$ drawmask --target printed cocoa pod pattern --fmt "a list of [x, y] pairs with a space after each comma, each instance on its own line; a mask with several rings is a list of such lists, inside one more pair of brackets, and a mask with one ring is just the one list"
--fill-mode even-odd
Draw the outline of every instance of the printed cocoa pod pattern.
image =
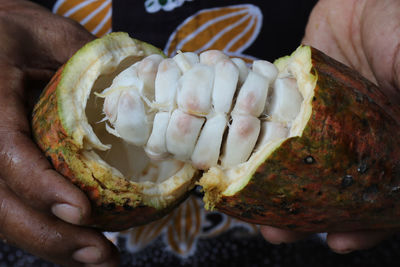
[[104, 36], [106, 34], [111, 32], [112, 2], [111, 0], [83, 1], [77, 0], [56, 0], [54, 4], [52, 11], [54, 13], [74, 20], [78, 22], [94, 35], [98, 37]]
[[168, 55], [175, 55], [177, 50], [197, 52], [208, 50], [220, 50], [229, 55], [235, 54], [236, 56], [240, 55], [245, 60], [250, 62], [252, 58], [241, 53], [249, 47], [259, 34], [263, 19], [261, 11], [257, 6], [250, 4], [239, 4], [235, 5], [206, 9], [202, 10], [189, 17], [177, 27], [175, 32], [171, 35], [164, 51]]
[[394, 139], [399, 127], [396, 118], [400, 113], [374, 85], [350, 69], [310, 46], [301, 46], [292, 55], [279, 59], [273, 64], [263, 60], [255, 61], [250, 68], [240, 59], [232, 59], [218, 51], [212, 50], [197, 54], [190, 52], [179, 53], [172, 58], [165, 58], [157, 48], [129, 37], [126, 33], [113, 33], [88, 44], [80, 50], [59, 70], [43, 93], [34, 110], [32, 126], [35, 139], [58, 171], [87, 193], [93, 204], [92, 226], [107, 230], [119, 230], [154, 220], [166, 214], [183, 200], [197, 183], [203, 188], [205, 206], [210, 209], [216, 209], [246, 221], [300, 231], [322, 231], [389, 228], [399, 226], [400, 209], [396, 206], [400, 190], [399, 148]]

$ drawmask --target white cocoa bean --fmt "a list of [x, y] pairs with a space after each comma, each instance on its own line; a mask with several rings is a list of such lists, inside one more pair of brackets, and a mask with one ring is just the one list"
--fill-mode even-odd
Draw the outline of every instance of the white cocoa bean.
[[247, 66], [245, 62], [242, 59], [238, 58], [232, 58], [232, 60], [238, 68], [239, 72], [239, 83], [240, 85], [243, 84], [246, 79], [248, 74], [250, 70]]
[[196, 64], [191, 69], [184, 73], [180, 80], [180, 84], [177, 91], [177, 101], [178, 107], [186, 113], [200, 116], [204, 116], [208, 114], [210, 110], [211, 106], [211, 97], [214, 79], [214, 73], [213, 68], [202, 64]]
[[151, 127], [151, 123], [146, 113], [144, 104], [139, 93], [135, 90], [123, 90], [121, 93], [118, 104], [118, 111], [116, 120], [113, 125], [117, 134], [123, 139], [128, 142], [133, 144], [139, 146], [145, 145], [149, 136]]
[[123, 90], [135, 90], [139, 92], [143, 87], [143, 81], [140, 80], [137, 75], [137, 71], [136, 66], [130, 66], [123, 71], [118, 74], [114, 79], [110, 87], [106, 88], [102, 93], [98, 94], [96, 93], [97, 96], [104, 98], [103, 108], [103, 112], [105, 113], [107, 119], [112, 123], [114, 123], [117, 117], [118, 109], [118, 103], [120, 95]]
[[183, 73], [187, 71], [192, 68], [192, 66], [199, 63], [199, 57], [196, 53], [190, 52], [186, 52], [182, 53], [179, 53], [173, 57], [174, 62], [175, 61], [182, 72]]
[[158, 112], [154, 118], [152, 131], [150, 136], [145, 147], [145, 150], [147, 154], [151, 159], [158, 160], [164, 159], [168, 154], [166, 143], [166, 133], [169, 121], [170, 116], [169, 112]]
[[159, 63], [164, 59], [161, 55], [155, 54], [152, 55], [148, 56], [142, 60], [141, 60], [137, 66], [137, 70], [138, 78], [142, 81], [144, 85], [141, 90], [140, 93], [149, 100], [152, 101], [154, 100], [155, 83], [155, 79]]
[[235, 64], [229, 59], [221, 59], [215, 66], [215, 73], [214, 84], [212, 94], [212, 102], [214, 110], [218, 113], [223, 113], [227, 114], [231, 108], [233, 97], [237, 88], [237, 85], [239, 77], [239, 71]]
[[261, 126], [260, 137], [258, 141], [258, 145], [262, 145], [270, 141], [273, 141], [277, 140], [287, 138], [289, 134], [289, 129], [287, 123], [269, 121], [265, 121], [261, 123]]
[[173, 59], [164, 59], [159, 65], [157, 73], [155, 80], [155, 104], [158, 109], [168, 111], [173, 109], [175, 105], [176, 89], [177, 89], [179, 80], [181, 76], [181, 72], [178, 66]]
[[262, 75], [268, 79], [269, 83], [270, 84], [274, 82], [277, 76], [279, 71], [278, 70], [274, 64], [265, 60], [257, 60], [253, 62], [252, 69], [255, 72]]
[[260, 131], [260, 120], [252, 116], [232, 115], [232, 122], [230, 126], [226, 142], [224, 148], [223, 155], [221, 161], [223, 167], [231, 167], [247, 161], [253, 150], [257, 141]]
[[263, 76], [252, 71], [250, 71], [244, 83], [240, 89], [232, 114], [251, 115], [255, 117], [259, 117], [264, 110], [265, 105], [268, 93], [269, 83], [267, 79]]
[[166, 144], [168, 152], [174, 155], [175, 158], [181, 160], [186, 160], [190, 159], [194, 149], [196, 142], [205, 119], [197, 117], [188, 114], [178, 109], [172, 113], [167, 129], [166, 134]]
[[218, 164], [218, 160], [220, 153], [223, 135], [228, 122], [226, 115], [222, 114], [217, 114], [207, 120], [203, 127], [191, 158], [193, 164], [197, 169], [206, 170], [213, 166], [215, 166]]
[[114, 90], [111, 92], [109, 92], [109, 94], [105, 96], [103, 106], [103, 111], [105, 115], [107, 120], [111, 123], [115, 122], [117, 118], [118, 108], [118, 104], [121, 93], [121, 90]]
[[268, 106], [267, 114], [271, 117], [271, 120], [276, 121], [289, 122], [293, 121], [296, 117], [300, 110], [303, 98], [298, 89], [296, 80], [292, 78], [277, 78], [274, 84], [274, 88], [273, 92], [271, 96], [271, 101]]
[[214, 66], [216, 65], [218, 61], [225, 59], [225, 60], [230, 58], [222, 52], [218, 50], [209, 50], [204, 52], [203, 52], [199, 55], [200, 61], [200, 63], [205, 64], [209, 66]]

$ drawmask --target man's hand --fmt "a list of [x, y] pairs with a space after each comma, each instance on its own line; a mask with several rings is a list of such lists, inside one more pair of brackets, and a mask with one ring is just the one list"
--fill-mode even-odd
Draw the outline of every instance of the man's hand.
[[27, 1], [19, 0], [0, 0], [0, 172], [0, 229], [1, 237], [8, 242], [47, 260], [67, 266], [80, 266], [84, 263], [101, 264], [112, 266], [117, 264], [118, 254], [115, 247], [100, 232], [81, 226], [90, 218], [90, 203], [83, 193], [55, 171], [31, 139], [30, 118], [34, 96], [37, 96], [56, 69], [66, 61], [78, 49], [94, 37], [75, 22], [55, 15], [45, 9]]
[[[356, 70], [376, 84], [390, 97], [395, 104], [400, 104], [400, 1], [396, 0], [320, 0], [311, 13], [303, 43], [311, 45]], [[357, 231], [342, 233], [327, 233], [327, 243], [331, 249], [339, 253], [346, 253], [356, 250], [367, 249], [374, 246], [394, 232], [392, 231]], [[265, 238], [273, 243], [293, 242], [306, 236], [306, 234], [283, 230], [271, 227], [262, 227], [261, 231]]]

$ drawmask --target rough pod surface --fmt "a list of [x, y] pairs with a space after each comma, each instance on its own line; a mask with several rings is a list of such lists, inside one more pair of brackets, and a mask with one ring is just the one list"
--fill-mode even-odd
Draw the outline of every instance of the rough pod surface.
[[[206, 192], [205, 200], [219, 210], [250, 222], [265, 224], [297, 231], [342, 231], [358, 229], [370, 229], [398, 227], [400, 212], [397, 204], [400, 198], [400, 173], [399, 148], [396, 134], [399, 130], [398, 117], [398, 108], [390, 104], [389, 99], [373, 84], [352, 70], [315, 49], [310, 48], [310, 59], [312, 66], [309, 71], [316, 79], [311, 105], [312, 109], [310, 118], [301, 135], [287, 139], [263, 161], [250, 176], [247, 184], [239, 191], [233, 194], [223, 194], [215, 185], [207, 186], [209, 179], [213, 179], [213, 173], [209, 172], [200, 181]], [[215, 175], [223, 175], [217, 171]]]
[[[225, 88], [232, 80], [222, 79], [223, 71], [216, 71], [217, 62], [209, 68], [198, 64], [197, 69], [207, 69], [201, 72], [212, 80], [197, 79], [196, 74], [164, 76], [163, 86], [157, 86], [155, 61], [162, 61], [162, 56], [149, 63], [147, 57], [153, 54], [162, 55], [155, 47], [133, 39], [122, 33], [115, 33], [91, 42], [79, 51], [58, 71], [42, 95], [33, 112], [32, 132], [39, 146], [46, 154], [56, 169], [84, 191], [93, 203], [92, 225], [105, 230], [119, 230], [162, 217], [183, 200], [196, 183], [203, 187], [206, 208], [216, 209], [246, 221], [300, 231], [332, 231], [399, 227], [400, 210], [396, 205], [400, 194], [400, 149], [396, 141], [396, 133], [400, 130], [396, 118], [398, 109], [390, 105], [388, 100], [377, 87], [353, 71], [317, 50], [307, 46], [298, 48], [292, 55], [275, 61], [276, 75], [268, 81], [266, 88], [270, 93], [261, 94], [266, 104], [257, 102], [257, 111], [243, 114], [239, 107], [246, 107], [248, 96], [262, 92], [255, 90], [264, 79], [255, 64], [247, 76], [249, 81], [241, 80], [243, 65], [230, 63], [230, 68], [237, 71], [233, 90], [229, 94], [232, 100], [223, 103], [224, 94], [215, 96], [211, 88], [206, 98], [192, 100], [193, 90], [189, 83], [206, 84], [201, 88], [207, 88], [207, 82]], [[160, 134], [168, 130], [173, 134], [182, 121], [199, 121], [188, 155], [187, 145], [183, 146], [185, 153], [178, 149], [189, 139], [168, 137]], [[146, 83], [156, 82], [156, 88], [171, 88], [168, 77], [177, 77], [177, 94], [160, 94], [174, 103], [164, 110]], [[128, 80], [119, 77], [133, 65], [139, 66], [136, 74], [140, 81], [135, 83], [136, 92], [130, 91], [130, 99], [125, 87]], [[241, 140], [242, 125], [251, 125], [252, 139], [245, 146], [237, 146], [243, 154], [236, 156], [235, 140]], [[207, 144], [218, 133], [218, 150], [210, 154]], [[206, 110], [188, 109], [189, 104], [205, 103]], [[184, 120], [174, 119], [171, 114], [178, 112], [187, 117]], [[281, 81], [294, 81], [294, 86], [286, 88]], [[287, 113], [294, 114], [289, 120], [281, 119]], [[215, 115], [216, 106], [221, 106], [221, 115]], [[291, 101], [285, 102], [285, 97], [276, 100], [281, 93]], [[284, 112], [298, 104], [296, 111]], [[122, 89], [117, 98], [110, 95]], [[204, 152], [196, 154], [197, 144]], [[248, 117], [248, 120], [237, 119], [239, 115]], [[126, 109], [136, 111], [130, 115], [125, 112]], [[224, 118], [213, 124], [217, 116]], [[120, 95], [127, 95], [121, 103]], [[277, 123], [285, 126], [271, 127]], [[167, 125], [168, 120], [176, 122]]]

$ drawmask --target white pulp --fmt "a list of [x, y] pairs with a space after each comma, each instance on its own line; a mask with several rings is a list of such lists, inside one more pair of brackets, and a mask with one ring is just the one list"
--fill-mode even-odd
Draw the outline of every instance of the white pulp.
[[210, 50], [198, 55], [190, 52], [177, 54], [173, 59], [165, 59], [158, 55], [151, 55], [136, 63], [117, 75], [111, 86], [98, 95], [105, 98], [103, 109], [107, 123], [107, 131], [137, 146], [143, 146], [148, 156], [155, 160], [164, 160], [169, 157], [192, 163], [195, 168], [205, 170], [217, 165], [228, 168], [245, 162], [259, 146], [270, 141], [287, 138], [293, 121], [299, 113], [303, 99], [298, 90], [296, 80], [290, 76], [278, 77], [278, 71], [274, 64], [263, 60], [254, 61], [251, 69], [239, 58], [231, 59], [220, 51]]

